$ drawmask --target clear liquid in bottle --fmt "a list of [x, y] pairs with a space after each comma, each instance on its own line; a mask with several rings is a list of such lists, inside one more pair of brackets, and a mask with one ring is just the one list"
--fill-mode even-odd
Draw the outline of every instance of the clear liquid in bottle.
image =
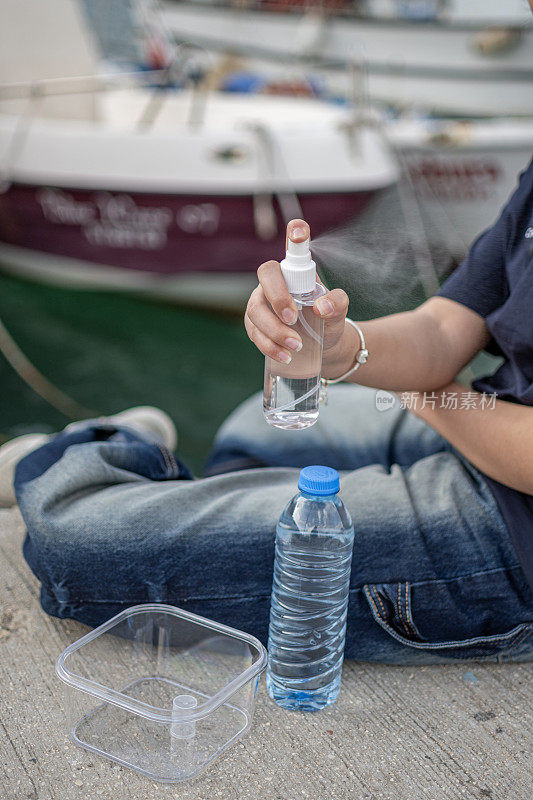
[[[284, 511], [277, 526], [268, 647], [267, 687], [271, 698], [284, 708], [315, 711], [335, 702], [340, 689], [345, 640], [354, 529], [349, 513], [338, 495], [338, 472], [327, 467], [311, 466], [301, 471], [299, 485], [301, 492], [292, 500]], [[314, 494], [308, 479], [317, 486], [316, 477], [322, 484], [321, 495]]]
[[273, 426], [288, 430], [305, 428], [315, 423], [319, 414], [320, 380], [324, 321], [313, 312], [313, 305], [316, 299], [327, 292], [321, 284], [316, 284], [314, 291], [307, 294], [293, 295], [299, 310], [298, 319], [292, 329], [300, 335], [303, 345], [300, 351], [292, 353], [292, 361], [287, 365], [274, 360], [267, 356], [265, 363], [263, 413], [267, 422]]

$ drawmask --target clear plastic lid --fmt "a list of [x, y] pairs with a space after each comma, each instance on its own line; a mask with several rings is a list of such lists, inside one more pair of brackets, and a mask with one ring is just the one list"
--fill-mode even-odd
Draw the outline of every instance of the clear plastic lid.
[[[251, 635], [172, 606], [160, 604], [146, 604], [128, 608], [66, 648], [56, 663], [56, 672], [65, 683], [99, 699], [157, 722], [175, 723], [181, 721], [190, 722], [202, 719], [211, 713], [250, 681], [257, 677], [266, 666], [267, 654], [262, 644]], [[194, 691], [203, 700], [193, 707], [170, 705], [162, 687], [165, 683], [183, 685]], [[144, 693], [142, 700], [127, 691], [144, 675], [159, 676], [160, 680], [152, 678], [153, 690], [151, 694]]]

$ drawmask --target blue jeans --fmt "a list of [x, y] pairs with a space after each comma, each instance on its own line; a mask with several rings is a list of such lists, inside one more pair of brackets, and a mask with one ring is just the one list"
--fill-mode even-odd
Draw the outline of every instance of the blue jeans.
[[316, 426], [302, 431], [279, 431], [263, 423], [258, 395], [249, 399], [228, 418], [217, 435], [205, 478], [196, 480], [172, 452], [129, 429], [88, 422], [58, 436], [19, 462], [15, 483], [18, 501], [27, 527], [24, 555], [42, 585], [42, 606], [48, 613], [96, 625], [128, 606], [146, 602], [169, 603], [255, 634], [265, 643], [267, 635], [276, 521], [285, 505], [297, 490], [298, 468], [316, 462], [341, 469], [341, 495], [354, 520], [355, 538], [348, 615], [346, 657], [400, 664], [429, 664], [461, 659], [524, 660], [533, 658], [533, 601], [501, 515], [483, 476], [427, 425], [398, 407], [378, 412], [374, 391], [349, 385], [335, 386]]

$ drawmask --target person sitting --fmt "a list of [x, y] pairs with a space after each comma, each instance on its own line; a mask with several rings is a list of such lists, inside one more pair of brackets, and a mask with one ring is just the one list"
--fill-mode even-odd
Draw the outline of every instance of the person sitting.
[[[280, 431], [264, 423], [259, 395], [249, 398], [230, 415], [217, 434], [204, 477], [197, 480], [174, 452], [176, 434], [171, 420], [158, 409], [138, 408], [107, 418], [76, 423], [55, 436], [22, 437], [0, 447], [0, 493], [6, 505], [17, 500], [27, 528], [23, 555], [42, 584], [41, 603], [47, 613], [97, 625], [126, 607], [145, 602], [169, 603], [254, 634], [266, 642], [277, 517], [296, 490], [299, 467], [320, 463], [342, 471], [341, 493], [355, 526], [345, 657], [400, 664], [439, 663], [455, 659], [528, 660], [533, 658], [533, 305], [531, 226], [533, 167], [531, 163], [497, 222], [475, 242], [465, 260], [435, 295], [416, 309], [360, 323], [369, 353], [368, 361], [345, 382], [334, 386], [316, 424], [302, 431]], [[286, 365], [301, 343], [293, 327], [298, 309], [284, 283], [278, 262], [272, 260], [258, 267], [259, 284], [250, 297], [245, 316], [246, 332], [262, 353]], [[356, 328], [346, 322], [349, 298], [337, 287], [316, 301], [313, 311], [325, 320], [323, 375], [332, 379], [348, 371], [361, 347]], [[488, 344], [504, 358], [496, 374], [477, 380], [465, 403], [455, 375]], [[288, 237], [297, 242], [309, 238], [309, 226], [301, 219], [288, 225]], [[376, 388], [401, 394], [385, 413], [376, 404]]]

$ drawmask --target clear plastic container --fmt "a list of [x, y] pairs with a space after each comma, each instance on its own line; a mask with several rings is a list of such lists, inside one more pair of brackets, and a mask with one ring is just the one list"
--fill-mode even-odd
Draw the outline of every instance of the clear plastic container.
[[69, 739], [82, 747], [133, 769], [155, 780], [177, 782], [195, 777], [251, 727], [259, 677], [267, 662], [266, 650], [259, 641], [250, 635], [168, 605], [146, 604], [127, 609], [69, 646], [57, 660], [56, 671], [66, 688]]

